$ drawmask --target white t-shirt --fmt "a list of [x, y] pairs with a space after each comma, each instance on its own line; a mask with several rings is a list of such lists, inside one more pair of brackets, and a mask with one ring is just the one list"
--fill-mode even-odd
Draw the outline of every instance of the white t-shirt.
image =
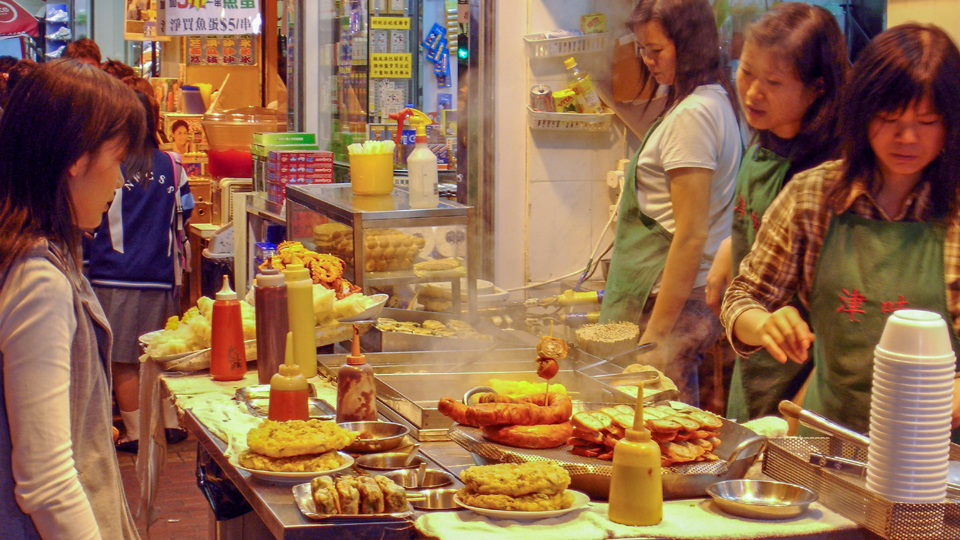
[[[701, 86], [666, 114], [662, 122], [650, 136], [639, 157], [636, 171], [639, 208], [671, 233], [675, 233], [676, 227], [670, 190], [670, 182], [665, 171], [686, 167], [697, 167], [713, 170], [709, 207], [709, 234], [694, 287], [704, 286], [709, 268], [722, 240], [730, 234], [732, 219], [732, 204], [736, 178], [742, 153], [740, 130], [726, 91], [718, 83]], [[654, 292], [660, 288], [658, 279]]]

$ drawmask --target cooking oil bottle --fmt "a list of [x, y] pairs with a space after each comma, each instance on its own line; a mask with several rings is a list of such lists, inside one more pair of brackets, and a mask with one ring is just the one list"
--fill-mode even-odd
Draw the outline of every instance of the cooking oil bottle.
[[565, 60], [564, 64], [568, 71], [568, 87], [576, 93], [583, 113], [597, 114], [602, 112], [601, 102], [597, 94], [593, 83], [589, 75], [585, 72], [578, 69], [576, 59], [571, 57]]

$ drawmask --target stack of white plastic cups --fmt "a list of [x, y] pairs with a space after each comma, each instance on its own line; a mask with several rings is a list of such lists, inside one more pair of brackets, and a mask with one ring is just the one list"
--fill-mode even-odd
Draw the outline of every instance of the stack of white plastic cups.
[[950, 332], [944, 320], [936, 313], [914, 310], [895, 311], [888, 319], [875, 353], [870, 421], [867, 487], [893, 502], [924, 503], [944, 502], [948, 469], [954, 377], [956, 358], [951, 345]]

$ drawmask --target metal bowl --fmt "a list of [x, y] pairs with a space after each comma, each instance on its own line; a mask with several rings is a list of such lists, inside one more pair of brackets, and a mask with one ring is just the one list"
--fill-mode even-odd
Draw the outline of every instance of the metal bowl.
[[408, 455], [407, 453], [392, 453], [369, 454], [355, 458], [355, 465], [366, 469], [379, 470], [393, 470], [413, 468], [418, 468], [421, 463], [426, 463], [421, 456], [415, 456], [409, 465], [404, 465]]
[[454, 477], [448, 472], [436, 469], [426, 469], [424, 473], [423, 481], [418, 483], [418, 469], [405, 469], [389, 472], [384, 475], [406, 489], [424, 489], [437, 488], [449, 485], [453, 483]]
[[797, 485], [774, 481], [754, 480], [729, 480], [716, 483], [706, 488], [706, 492], [713, 498], [714, 503], [726, 512], [740, 516], [755, 519], [785, 519], [795, 517], [803, 513], [818, 497], [813, 491]]
[[370, 436], [366, 438], [359, 438], [345, 448], [346, 451], [364, 453], [381, 452], [393, 449], [400, 445], [404, 438], [409, 432], [409, 428], [397, 423], [373, 421], [338, 423], [339, 426], [348, 430], [360, 432], [362, 437]]
[[455, 502], [454, 497], [458, 491], [456, 488], [442, 488], [440, 489], [427, 489], [420, 492], [424, 498], [409, 498], [408, 500], [413, 507], [419, 510], [447, 510], [460, 508]]

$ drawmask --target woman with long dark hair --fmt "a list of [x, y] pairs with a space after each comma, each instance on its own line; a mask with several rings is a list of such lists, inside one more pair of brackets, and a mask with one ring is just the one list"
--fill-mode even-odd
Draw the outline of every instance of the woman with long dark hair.
[[695, 405], [699, 403], [697, 368], [705, 351], [720, 337], [720, 324], [704, 302], [704, 286], [713, 256], [730, 229], [734, 182], [741, 155], [741, 144], [734, 95], [721, 68], [718, 36], [713, 13], [707, 0], [639, 0], [627, 22], [633, 30], [655, 85], [669, 85], [663, 114], [649, 130], [629, 166], [620, 205], [615, 242], [601, 313], [601, 322], [626, 321], [639, 323], [642, 330], [640, 343], [656, 342], [659, 346], [643, 360], [664, 371], [677, 385], [683, 400]]
[[92, 538], [134, 539], [138, 537], [125, 497], [112, 437], [112, 415], [109, 362], [111, 332], [91, 287], [81, 272], [80, 238], [83, 230], [95, 230], [121, 182], [121, 163], [137, 165], [145, 129], [144, 111], [131, 90], [98, 68], [60, 59], [40, 66], [18, 84], [0, 123], [0, 277], [0, 364], [3, 368], [0, 395], [0, 523], [6, 536], [31, 539]]
[[[794, 174], [839, 157], [839, 134], [838, 127], [840, 96], [850, 68], [843, 36], [833, 15], [824, 8], [800, 2], [786, 2], [776, 5], [749, 28], [740, 58], [736, 83], [744, 118], [755, 134], [753, 143], [745, 153], [738, 173], [731, 238], [722, 244], [707, 280], [707, 301], [718, 313], [724, 291], [752, 244], [767, 208]], [[730, 387], [727, 417], [741, 421], [777, 413], [779, 401], [797, 396], [809, 376], [812, 364], [782, 366], [762, 350], [746, 358], [737, 358]], [[802, 314], [803, 309], [799, 302], [795, 305]]]
[[[735, 349], [743, 356], [763, 347], [779, 362], [809, 362], [811, 345], [815, 370], [802, 405], [858, 432], [868, 431], [873, 352], [889, 313], [902, 308], [933, 310], [951, 324], [955, 352], [960, 319], [960, 121], [956, 100], [960, 92], [960, 52], [944, 31], [933, 25], [906, 24], [882, 32], [859, 55], [843, 97], [840, 122], [842, 158], [796, 175], [773, 203], [752, 247], [725, 296], [721, 316]], [[809, 326], [789, 302], [794, 294], [809, 312]], [[953, 426], [960, 424], [960, 407], [955, 400]]]

